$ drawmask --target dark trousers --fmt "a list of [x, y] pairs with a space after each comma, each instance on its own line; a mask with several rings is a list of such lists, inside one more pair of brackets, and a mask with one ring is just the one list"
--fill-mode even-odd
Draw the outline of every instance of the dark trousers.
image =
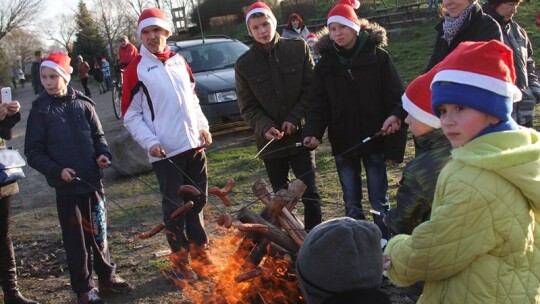
[[[202, 210], [206, 203], [207, 191], [207, 174], [206, 157], [204, 151], [196, 154], [193, 150], [181, 156], [173, 157], [152, 163], [153, 169], [160, 186], [160, 190], [163, 196], [162, 201], [162, 205], [163, 221], [167, 230], [167, 240], [172, 252], [176, 253], [183, 249], [189, 250], [189, 243], [191, 242], [198, 246], [202, 246], [208, 242], [208, 238], [204, 226], [203, 214]], [[196, 198], [189, 194], [179, 197], [177, 192], [180, 185], [191, 185], [197, 188], [203, 194]], [[185, 214], [173, 220], [170, 219], [170, 215], [187, 201], [193, 201], [195, 206]]]
[[0, 284], [6, 297], [6, 294], [13, 294], [18, 291], [17, 285], [16, 268], [15, 257], [12, 242], [10, 235], [11, 213], [11, 197], [9, 196], [0, 199]]
[[92, 275], [92, 253], [94, 269], [99, 279], [106, 280], [110, 278], [115, 272], [115, 265], [111, 262], [107, 240], [106, 212], [104, 200], [101, 195], [96, 192], [91, 193], [67, 195], [57, 195], [57, 208], [59, 220], [61, 227], [65, 251], [70, 274], [70, 278], [73, 291], [77, 293], [82, 293], [87, 292], [94, 287]]
[[304, 207], [304, 223], [306, 230], [310, 230], [322, 221], [321, 207], [320, 200], [320, 196], [317, 189], [315, 177], [315, 152], [303, 149], [300, 153], [287, 157], [272, 159], [265, 159], [264, 164], [274, 193], [283, 188], [287, 188], [290, 181], [288, 177], [290, 167], [297, 178], [305, 183], [307, 187], [303, 195], [302, 200]]
[[85, 95], [89, 97], [91, 97], [91, 93], [88, 87], [88, 79], [90, 78], [86, 77], [85, 78], [81, 78], [81, 83], [84, 89]]

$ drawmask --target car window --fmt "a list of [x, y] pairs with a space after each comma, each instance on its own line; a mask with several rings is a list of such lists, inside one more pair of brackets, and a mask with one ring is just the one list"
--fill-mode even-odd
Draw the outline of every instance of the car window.
[[238, 41], [226, 41], [228, 42], [203, 44], [182, 49], [176, 51], [182, 54], [186, 59], [191, 68], [194, 73], [226, 68], [234, 66], [235, 63], [239, 56], [249, 49], [246, 45]]

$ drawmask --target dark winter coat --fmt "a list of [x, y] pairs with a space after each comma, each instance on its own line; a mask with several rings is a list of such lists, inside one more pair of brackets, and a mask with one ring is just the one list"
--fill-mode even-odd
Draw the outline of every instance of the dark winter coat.
[[449, 45], [443, 37], [443, 24], [444, 20], [437, 24], [435, 28], [437, 35], [433, 52], [430, 60], [426, 69], [427, 72], [434, 66], [441, 61], [459, 45], [462, 41], [488, 41], [495, 39], [502, 42], [503, 40], [501, 29], [497, 22], [487, 15], [482, 12], [481, 7], [477, 4], [475, 4], [469, 15]]
[[282, 122], [289, 121], [300, 129], [290, 135], [286, 135], [281, 139], [270, 144], [260, 156], [264, 159], [269, 159], [290, 156], [302, 151], [298, 148], [293, 147], [294, 143], [301, 142], [301, 131], [307, 103], [307, 97], [313, 76], [313, 62], [308, 45], [303, 39], [281, 39], [277, 32], [273, 41], [274, 47], [269, 51], [265, 50], [260, 43], [255, 42], [251, 48], [237, 60], [235, 67], [236, 85], [240, 113], [243, 118], [254, 130], [258, 149], [262, 148], [267, 142], [263, 135], [272, 127], [281, 130]]
[[[328, 135], [334, 156], [339, 155], [358, 145], [367, 137], [371, 137], [380, 130], [385, 120], [400, 103], [403, 90], [401, 80], [390, 56], [382, 47], [386, 44], [386, 33], [385, 29], [375, 24], [371, 24], [362, 19], [363, 26], [369, 34], [369, 38], [360, 52], [348, 67], [341, 63], [332, 40], [327, 36], [321, 38], [317, 44], [322, 56], [315, 69], [315, 75], [310, 96], [309, 108], [304, 129], [303, 136], [313, 136], [321, 140], [327, 127]], [[403, 161], [406, 138], [406, 128], [390, 136], [375, 138], [368, 143], [360, 146], [359, 152], [363, 154], [384, 153], [387, 160]]]
[[38, 94], [44, 90], [44, 88], [41, 82], [40, 76], [40, 72], [41, 62], [34, 61], [32, 64], [31, 69], [32, 85], [34, 89], [35, 94]]
[[[68, 87], [67, 95], [55, 97], [42, 92], [33, 103], [28, 118], [25, 141], [25, 153], [29, 165], [41, 173], [46, 177], [48, 184], [56, 189], [57, 194], [82, 194], [97, 191], [102, 189], [101, 179], [103, 175], [102, 169], [97, 166], [96, 158], [103, 154], [111, 160], [111, 154], [107, 144], [101, 124], [95, 110], [93, 101], [80, 92]], [[64, 168], [72, 168], [81, 180], [68, 183], [62, 180], [61, 173]]]
[[[20, 121], [21, 117], [19, 112], [12, 116], [7, 116], [2, 120], [0, 122], [0, 149], [8, 147], [8, 146], [5, 140], [11, 140], [12, 136], [12, 128]], [[15, 194], [19, 192], [19, 189], [17, 183], [13, 183], [6, 186], [0, 188], [0, 198], [8, 197]]]
[[520, 26], [514, 20], [504, 21], [504, 17], [500, 15], [488, 4], [484, 4], [482, 8], [484, 12], [494, 18], [500, 25], [503, 33], [504, 43], [513, 50], [514, 66], [516, 73], [516, 84], [522, 93], [522, 101], [513, 104], [514, 108], [511, 116], [521, 125], [525, 125], [532, 126], [532, 122], [534, 115], [534, 109], [537, 103], [540, 102], [540, 86], [536, 72], [532, 46], [525, 30]]
[[413, 159], [405, 166], [397, 193], [396, 198], [396, 207], [389, 210], [385, 218], [386, 225], [392, 234], [411, 234], [413, 229], [421, 223], [429, 219], [432, 204], [438, 176], [441, 170], [446, 164], [450, 158], [451, 146], [441, 129], [436, 129], [431, 132], [415, 138], [415, 144], [420, 148], [416, 151], [423, 151]]

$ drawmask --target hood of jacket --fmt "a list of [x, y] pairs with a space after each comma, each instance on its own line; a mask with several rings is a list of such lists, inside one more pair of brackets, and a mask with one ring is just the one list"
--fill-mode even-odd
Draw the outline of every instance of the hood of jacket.
[[[369, 35], [368, 39], [371, 43], [377, 47], [383, 47], [387, 45], [388, 39], [386, 29], [378, 24], [369, 22], [368, 19], [360, 18], [361, 27], [361, 31], [366, 31]], [[322, 54], [333, 47], [334, 42], [330, 37], [327, 27], [324, 28], [316, 33], [318, 40], [314, 47]]]
[[523, 128], [515, 131], [497, 132], [481, 136], [459, 148], [452, 151], [452, 157], [469, 165], [477, 167], [497, 173], [500, 177], [510, 182], [516, 187], [528, 198], [531, 208], [536, 212], [540, 211], [540, 146], [539, 133], [532, 129]]

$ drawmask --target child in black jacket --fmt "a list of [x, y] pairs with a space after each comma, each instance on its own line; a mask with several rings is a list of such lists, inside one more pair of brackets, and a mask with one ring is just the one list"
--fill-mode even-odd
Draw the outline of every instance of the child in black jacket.
[[92, 261], [99, 280], [99, 292], [109, 291], [122, 293], [130, 291], [131, 287], [121, 278], [115, 274], [116, 265], [111, 262], [107, 241], [106, 216], [101, 178], [103, 169], [109, 167], [111, 154], [92, 100], [68, 86], [72, 69], [69, 64], [70, 58], [64, 53], [53, 52], [41, 63], [41, 81], [46, 91], [34, 101], [28, 118], [25, 142], [25, 152], [29, 165], [44, 175], [49, 185], [55, 188], [58, 213], [70, 275], [72, 289], [77, 295], [77, 303], [104, 303], [94, 287], [92, 276]]

